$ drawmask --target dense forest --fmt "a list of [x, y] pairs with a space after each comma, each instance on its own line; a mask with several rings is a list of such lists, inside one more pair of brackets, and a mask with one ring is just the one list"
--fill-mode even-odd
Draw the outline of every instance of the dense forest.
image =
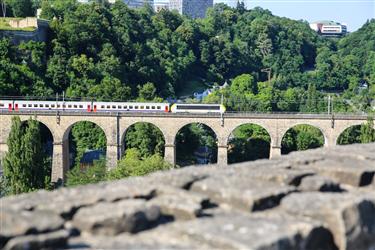
[[[80, 4], [73, 0], [4, 0], [7, 4], [7, 16], [23, 17], [33, 15], [38, 7], [42, 9], [41, 18], [51, 20], [47, 43], [29, 42], [14, 45], [7, 39], [0, 40], [0, 96], [19, 96], [55, 98], [56, 93], [60, 95], [64, 92], [67, 98], [91, 100], [112, 100], [162, 101], [168, 98], [178, 98], [189, 89], [193, 95], [195, 85], [215, 88], [214, 92], [201, 101], [209, 103], [223, 102], [229, 111], [275, 112], [327, 112], [328, 97], [330, 96], [332, 112], [374, 112], [375, 88], [375, 19], [369, 20], [359, 30], [341, 38], [325, 38], [310, 29], [307, 22], [274, 16], [270, 11], [259, 8], [247, 10], [242, 3], [233, 9], [221, 3], [208, 10], [205, 19], [192, 19], [172, 11], [162, 10], [156, 14], [149, 5], [139, 9], [130, 9], [121, 0], [112, 5], [104, 1], [93, 1], [88, 4]], [[235, 130], [228, 149], [229, 163], [268, 157], [270, 139], [265, 130], [255, 125], [244, 125]], [[216, 141], [215, 134], [202, 124], [194, 124], [182, 129], [177, 137], [176, 142], [177, 154], [179, 165], [194, 164], [194, 151], [202, 145], [209, 146], [215, 153]], [[136, 124], [127, 132], [124, 143], [127, 149], [138, 148], [137, 152], [129, 155], [135, 159], [151, 157], [156, 154], [163, 154], [163, 138], [158, 129], [149, 124]], [[72, 128], [70, 145], [76, 156], [74, 165], [78, 165], [82, 154], [89, 149], [105, 149], [105, 135], [95, 124], [81, 123]], [[323, 138], [318, 129], [303, 125], [289, 130], [282, 141], [283, 153], [322, 146]], [[370, 119], [367, 125], [353, 128], [345, 132], [339, 144], [375, 141], [375, 136]], [[199, 102], [194, 99], [186, 99], [190, 102]], [[219, 89], [226, 82], [227, 87]], [[215, 155], [210, 161], [215, 162]]]

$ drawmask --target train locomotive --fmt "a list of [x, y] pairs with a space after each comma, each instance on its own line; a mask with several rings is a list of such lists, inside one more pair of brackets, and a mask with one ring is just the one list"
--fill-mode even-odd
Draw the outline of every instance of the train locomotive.
[[112, 112], [124, 113], [127, 112], [140, 112], [163, 113], [218, 113], [223, 114], [226, 110], [224, 106], [220, 104], [199, 104], [173, 103], [152, 103], [130, 102], [107, 102], [85, 101], [37, 101], [15, 100], [0, 100], [0, 111], [16, 112], [19, 111], [47, 111], [85, 112], [95, 113]]

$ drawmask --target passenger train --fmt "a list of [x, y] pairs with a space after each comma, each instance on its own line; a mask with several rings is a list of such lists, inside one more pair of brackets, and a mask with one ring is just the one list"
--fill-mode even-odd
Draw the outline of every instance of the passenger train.
[[157, 112], [186, 113], [218, 113], [223, 114], [226, 110], [224, 106], [220, 104], [191, 104], [173, 103], [175, 104], [167, 103], [149, 103], [127, 102], [107, 102], [85, 101], [37, 101], [15, 100], [0, 100], [0, 111], [16, 112], [19, 111], [58, 111], [81, 112], [152, 112], [159, 113]]

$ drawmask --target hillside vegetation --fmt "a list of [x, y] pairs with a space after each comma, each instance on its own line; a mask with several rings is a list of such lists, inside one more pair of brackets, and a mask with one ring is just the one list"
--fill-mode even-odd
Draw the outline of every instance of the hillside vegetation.
[[[186, 85], [199, 79], [209, 84], [221, 85], [243, 74], [248, 74], [243, 79], [250, 79], [231, 89], [229, 94], [224, 93], [228, 100], [232, 98], [235, 102], [228, 107], [264, 111], [321, 111], [326, 109], [326, 104], [318, 104], [326, 101], [323, 97], [330, 92], [336, 93], [336, 108], [341, 111], [370, 110], [370, 103], [375, 94], [375, 20], [371, 20], [359, 30], [341, 39], [329, 39], [320, 37], [308, 27], [308, 23], [275, 16], [269, 11], [258, 8], [247, 10], [241, 4], [233, 9], [221, 3], [209, 10], [206, 18], [194, 20], [181, 16], [177, 13], [164, 10], [155, 14], [151, 8], [130, 9], [120, 1], [113, 5], [96, 3], [86, 4], [79, 4], [72, 0], [46, 0], [41, 2], [43, 18], [51, 19], [51, 33], [47, 44], [31, 42], [15, 47], [5, 40], [1, 40], [0, 95], [21, 95], [50, 96], [65, 91], [69, 97], [120, 100], [136, 99], [139, 88], [149, 82], [154, 86], [156, 95], [163, 98], [175, 96], [180, 90], [189, 89]], [[267, 81], [267, 74], [261, 70], [271, 68], [271, 86]], [[365, 81], [368, 85], [368, 89], [359, 90], [359, 85]], [[345, 104], [340, 98], [352, 99], [352, 105]], [[239, 90], [244, 97], [239, 100], [236, 95]], [[249, 105], [249, 99], [261, 105]], [[218, 101], [212, 98], [207, 101]]]

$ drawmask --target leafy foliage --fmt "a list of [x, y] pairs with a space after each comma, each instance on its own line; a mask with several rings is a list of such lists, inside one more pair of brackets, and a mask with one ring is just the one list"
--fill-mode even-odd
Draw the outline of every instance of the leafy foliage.
[[164, 156], [164, 147], [165, 141], [162, 132], [157, 128], [153, 125], [148, 123], [137, 123], [129, 127], [126, 133], [125, 138], [125, 146], [127, 149], [134, 148], [138, 149], [139, 153], [140, 153], [141, 157], [148, 157], [155, 154], [159, 154], [160, 156]]
[[70, 145], [70, 150], [75, 152], [75, 161], [74, 166], [80, 166], [80, 161], [84, 153], [88, 150], [99, 150], [101, 149], [104, 153], [106, 150], [106, 136], [103, 130], [97, 125], [91, 122], [82, 121], [74, 124], [71, 130]]
[[228, 163], [234, 163], [259, 159], [265, 158], [269, 158], [270, 148], [270, 143], [271, 141], [270, 136], [265, 129], [257, 125], [251, 124], [247, 124], [240, 126], [233, 131], [231, 137], [229, 138], [228, 159]]
[[69, 186], [83, 185], [108, 180], [115, 180], [129, 177], [134, 176], [141, 176], [146, 175], [155, 171], [171, 169], [172, 165], [166, 162], [159, 154], [155, 154], [147, 157], [141, 157], [141, 153], [137, 149], [133, 148], [127, 150], [125, 155], [118, 163], [117, 167], [107, 172], [105, 159], [94, 161], [94, 165], [86, 168], [75, 167], [67, 173], [67, 181], [66, 185]]
[[155, 171], [162, 170], [166, 170], [172, 168], [172, 165], [168, 163], [158, 154], [150, 155], [152, 156], [142, 158], [140, 153], [137, 149], [133, 148], [127, 150], [125, 156], [118, 162], [118, 166], [112, 170], [108, 174], [108, 179], [111, 180], [119, 179], [132, 176], [141, 176], [146, 175]]
[[217, 159], [217, 140], [215, 132], [210, 128], [204, 124], [196, 123], [191, 124], [187, 125], [180, 129], [176, 136], [176, 143], [177, 164], [181, 166], [191, 165], [197, 163], [196, 158], [194, 154], [198, 149], [202, 147], [206, 147], [212, 151], [212, 155], [208, 162], [212, 163], [216, 163]]
[[375, 142], [375, 131], [372, 118], [368, 118], [368, 121], [364, 124], [350, 127], [345, 130], [344, 131], [339, 137], [337, 141], [338, 145], [343, 145], [357, 143], [366, 143]]
[[22, 123], [19, 117], [13, 117], [11, 131], [7, 141], [8, 147], [8, 151], [4, 159], [4, 177], [3, 182], [6, 186], [7, 194], [17, 194], [43, 188], [49, 188], [50, 182], [51, 170], [47, 155], [43, 149], [39, 124], [36, 120], [29, 119], [26, 125]]
[[105, 159], [95, 160], [93, 166], [91, 166], [87, 168], [81, 169], [80, 166], [76, 166], [72, 169], [67, 172], [67, 180], [66, 185], [69, 186], [85, 185], [86, 184], [97, 183], [101, 181], [105, 180], [107, 170], [106, 169], [106, 163]]
[[293, 151], [297, 151], [304, 150], [321, 147], [324, 143], [324, 137], [321, 131], [317, 128], [313, 127], [309, 125], [298, 125], [288, 130], [282, 139], [281, 146], [282, 146], [281, 150], [282, 154], [287, 154]]

